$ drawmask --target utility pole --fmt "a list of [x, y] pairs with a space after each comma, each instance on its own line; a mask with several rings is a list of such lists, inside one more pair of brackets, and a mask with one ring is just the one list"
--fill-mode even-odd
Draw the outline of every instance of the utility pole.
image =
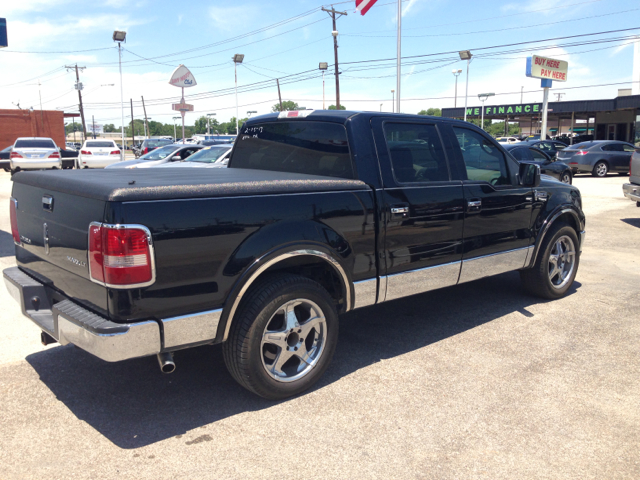
[[81, 116], [82, 121], [83, 135], [83, 141], [86, 140], [86, 126], [83, 108], [81, 92], [83, 86], [79, 79], [79, 70], [83, 70], [87, 67], [78, 67], [77, 64], [74, 66], [65, 66], [66, 70], [75, 69], [76, 77], [76, 86], [75, 86], [78, 91], [79, 101], [79, 108]]
[[348, 12], [337, 12], [332, 6], [331, 10], [322, 7], [322, 11], [327, 12], [332, 19], [333, 25], [333, 29], [332, 34], [334, 42], [335, 71], [336, 89], [336, 110], [340, 110], [340, 98], [339, 75], [338, 52], [338, 46], [337, 39], [338, 33], [336, 23], [336, 19], [342, 16], [346, 16]]
[[556, 102], [557, 101], [561, 101], [561, 97], [565, 95], [565, 93], [555, 93], [553, 94], [557, 96]]
[[146, 129], [147, 133], [147, 138], [150, 138], [150, 133], [147, 116], [146, 111], [145, 103], [144, 102], [144, 98], [141, 96], [144, 114], [145, 120]]
[[524, 86], [521, 86], [521, 100], [520, 104], [523, 104], [523, 92]]
[[45, 126], [43, 112], [41, 96], [41, 83], [39, 79], [38, 81], [39, 91], [40, 107], [41, 111], [42, 131], [42, 136], [46, 136], [45, 130]]
[[134, 121], [133, 108], [132, 99], [130, 99], [131, 111], [131, 123], [132, 143], [132, 150], [135, 143], [135, 136]]
[[280, 87], [279, 83], [279, 79], [276, 79], [278, 91], [279, 101], [280, 107], [280, 111], [283, 111], [283, 107], [282, 103]]
[[93, 137], [94, 141], [96, 139], [96, 135], [95, 120], [94, 115], [92, 115], [92, 127]]

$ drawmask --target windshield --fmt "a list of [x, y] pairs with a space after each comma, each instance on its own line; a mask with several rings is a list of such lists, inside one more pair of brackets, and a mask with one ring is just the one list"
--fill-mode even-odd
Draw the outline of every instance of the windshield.
[[169, 156], [179, 148], [174, 146], [164, 146], [166, 147], [159, 148], [139, 157], [139, 160], [147, 161], [156, 160], [160, 160], [165, 158]]
[[229, 163], [230, 168], [240, 168], [255, 169], [349, 178], [354, 178], [346, 131], [342, 124], [308, 121], [289, 121], [258, 124], [243, 127], [237, 141], [232, 158]]
[[201, 150], [189, 157], [186, 161], [189, 162], [214, 163], [230, 150], [230, 147], [209, 147]]
[[51, 140], [17, 140], [14, 148], [37, 148], [54, 149], [56, 148], [54, 142]]
[[114, 148], [115, 144], [113, 142], [105, 141], [87, 141], [84, 145], [88, 148]]

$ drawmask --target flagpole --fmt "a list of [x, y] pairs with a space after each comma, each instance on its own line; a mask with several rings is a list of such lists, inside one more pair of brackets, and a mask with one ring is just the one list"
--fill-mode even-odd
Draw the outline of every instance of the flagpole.
[[397, 84], [396, 88], [397, 92], [396, 101], [396, 110], [399, 114], [401, 111], [400, 107], [401, 99], [400, 101], [401, 95], [401, 15], [402, 17], [401, 6], [402, 0], [397, 0], [398, 9], [397, 34]]

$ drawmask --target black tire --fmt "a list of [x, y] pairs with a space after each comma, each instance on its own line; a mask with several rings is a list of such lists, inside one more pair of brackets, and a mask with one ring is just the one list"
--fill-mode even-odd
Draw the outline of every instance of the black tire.
[[[276, 400], [296, 395], [308, 389], [318, 381], [330, 363], [336, 347], [338, 335], [338, 317], [333, 300], [327, 291], [318, 283], [301, 276], [286, 274], [274, 274], [266, 277], [253, 286], [241, 303], [233, 321], [228, 339], [223, 345], [224, 361], [230, 373], [239, 384], [254, 393], [264, 398]], [[301, 378], [288, 381], [277, 380], [273, 375], [268, 373], [265, 359], [270, 353], [273, 357], [274, 370], [279, 356], [283, 351], [274, 353], [262, 348], [261, 343], [267, 329], [272, 323], [283, 306], [291, 304], [295, 300], [309, 301], [319, 307], [326, 323], [323, 339], [323, 347], [319, 352], [313, 367], [305, 367], [301, 362], [297, 365], [308, 371]], [[295, 363], [300, 357], [289, 356]], [[302, 343], [308, 340], [301, 337]]]
[[570, 172], [569, 171], [565, 171], [561, 176], [560, 181], [567, 184], [571, 185], [572, 183], [572, 176]]
[[592, 171], [592, 175], [598, 177], [606, 177], [609, 171], [609, 169], [608, 164], [604, 161], [600, 161], [596, 162]]
[[[555, 299], [563, 297], [572, 285], [575, 279], [579, 265], [579, 244], [577, 235], [574, 229], [565, 223], [557, 223], [552, 226], [550, 230], [546, 235], [540, 248], [534, 267], [520, 271], [521, 280], [525, 289], [533, 295], [547, 299]], [[552, 251], [557, 241], [564, 237], [568, 237], [573, 244], [574, 260], [574, 265], [568, 276], [568, 280], [560, 287], [554, 285], [549, 277], [549, 267]]]

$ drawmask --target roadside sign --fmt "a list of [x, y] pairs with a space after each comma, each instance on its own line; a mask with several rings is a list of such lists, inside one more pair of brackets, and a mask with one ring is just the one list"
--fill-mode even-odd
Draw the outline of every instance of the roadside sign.
[[536, 78], [565, 82], [567, 81], [568, 67], [568, 62], [534, 55], [527, 58], [526, 71], [526, 76]]
[[181, 102], [176, 104], [172, 104], [172, 109], [176, 111], [185, 112], [191, 112], [194, 110], [194, 106], [190, 104], [185, 103], [183, 98]]
[[187, 67], [181, 64], [173, 72], [169, 81], [169, 84], [178, 87], [186, 88], [195, 86], [197, 83], [193, 75]]

